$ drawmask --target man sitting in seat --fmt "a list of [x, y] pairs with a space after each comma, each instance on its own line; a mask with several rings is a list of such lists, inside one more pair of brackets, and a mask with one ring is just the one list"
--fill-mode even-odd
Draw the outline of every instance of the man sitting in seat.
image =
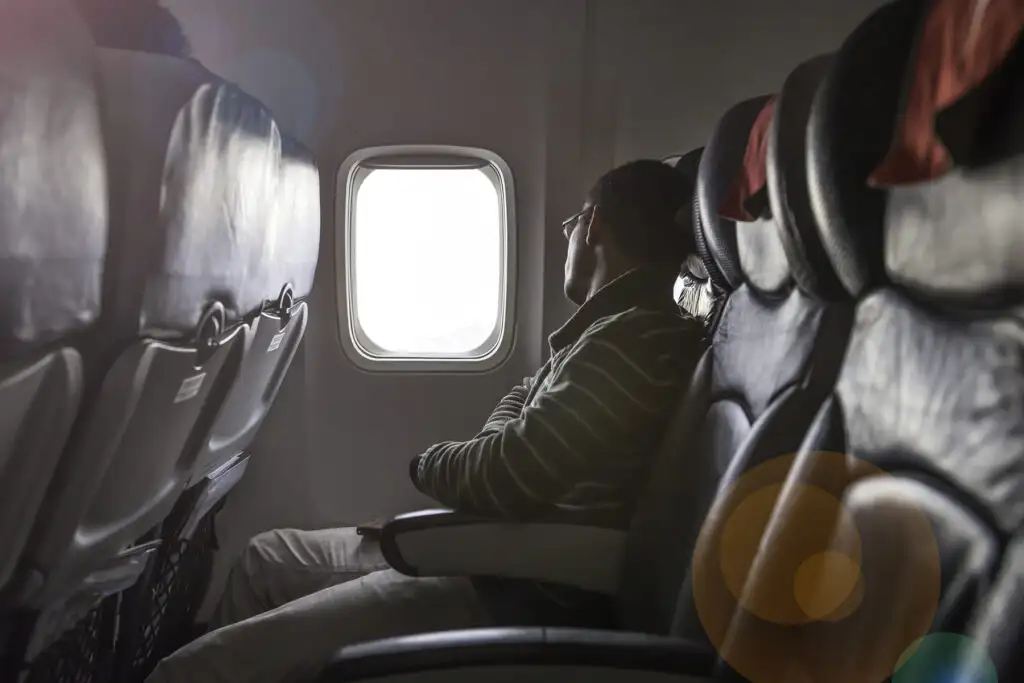
[[[416, 487], [439, 502], [461, 511], [510, 520], [537, 518], [557, 509], [608, 525], [627, 526], [672, 408], [703, 351], [703, 325], [680, 315], [671, 290], [682, 263], [696, 249], [689, 221], [693, 184], [661, 161], [638, 160], [610, 171], [596, 183], [581, 211], [561, 224], [568, 243], [564, 287], [567, 297], [580, 307], [565, 325], [550, 337], [551, 358], [538, 372], [503, 398], [478, 435], [469, 440], [439, 443], [413, 459], [409, 473]], [[277, 530], [255, 536], [231, 574], [212, 631], [161, 662], [148, 683], [281, 682], [322, 665], [338, 646], [385, 637], [530, 620], [569, 623], [572, 611], [587, 604], [587, 595], [531, 584], [504, 584], [498, 592], [468, 577], [410, 578], [388, 569], [376, 543], [347, 528], [316, 531]], [[515, 614], [493, 599], [498, 595], [514, 595]]]

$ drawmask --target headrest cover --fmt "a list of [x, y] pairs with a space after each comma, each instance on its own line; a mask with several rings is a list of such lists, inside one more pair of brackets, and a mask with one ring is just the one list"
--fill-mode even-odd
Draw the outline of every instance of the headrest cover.
[[225, 306], [230, 322], [255, 313], [268, 299], [276, 299], [286, 285], [291, 285], [296, 299], [306, 296], [311, 289], [319, 245], [319, 178], [309, 153], [282, 135], [266, 106], [191, 61], [127, 51], [101, 50], [104, 88], [116, 141], [111, 154], [117, 213], [112, 226], [117, 254], [116, 266], [108, 275], [107, 289], [119, 292], [117, 309], [146, 335], [177, 334], [192, 331], [208, 305], [217, 300]]
[[94, 79], [95, 52], [87, 29], [68, 5], [53, 0], [5, 0], [0, 3], [0, 229], [0, 359], [15, 358], [91, 324], [100, 313], [101, 283], [107, 238], [107, 178], [96, 86]]
[[728, 110], [713, 131], [702, 157], [697, 181], [695, 210], [700, 220], [701, 234], [698, 240], [698, 248], [705, 251], [711, 277], [720, 287], [728, 291], [740, 286], [745, 280], [740, 265], [735, 222], [720, 215], [719, 208], [743, 164], [752, 128], [770, 98], [763, 96], [746, 100]]
[[975, 125], [970, 144], [960, 148], [970, 150], [970, 164], [960, 164], [952, 153], [952, 168], [937, 178], [882, 190], [869, 186], [868, 177], [888, 153], [904, 99], [905, 72], [919, 68], [915, 37], [930, 25], [932, 2], [900, 0], [880, 8], [851, 35], [840, 50], [816, 100], [809, 126], [809, 184], [814, 212], [825, 238], [824, 243], [842, 284], [857, 297], [873, 286], [893, 282], [941, 306], [968, 304], [973, 308], [1019, 300], [1024, 291], [1024, 233], [1019, 229], [1024, 181], [1024, 43], [1018, 38], [1001, 65], [980, 87], [952, 106], [950, 113], [969, 102]]
[[787, 78], [776, 100], [774, 118], [768, 141], [767, 160], [767, 195], [793, 279], [801, 290], [823, 301], [839, 301], [848, 297], [831, 266], [811, 205], [808, 189], [807, 130], [811, 110], [820, 86], [832, 62], [831, 54], [814, 58], [800, 65]]
[[[939, 177], [950, 170], [954, 162], [943, 136], [936, 131], [936, 117], [977, 88], [998, 69], [1020, 37], [1024, 26], [1024, 4], [1018, 0], [935, 0], [918, 36], [916, 58], [910, 67], [901, 123], [888, 155], [868, 178], [876, 186], [891, 186], [925, 181]], [[963, 130], [969, 124], [961, 119], [953, 132], [960, 137], [974, 132]]]
[[768, 205], [766, 194], [767, 170], [767, 147], [777, 97], [771, 96], [765, 104], [754, 123], [749, 136], [741, 167], [730, 186], [727, 194], [719, 209], [720, 216], [736, 221], [750, 222], [760, 217], [763, 211]]
[[[957, 133], [957, 144], [950, 148], [946, 135], [942, 136], [950, 153], [948, 172], [929, 180], [890, 188], [885, 220], [885, 263], [888, 279], [942, 307], [969, 307], [973, 312], [985, 308], [1019, 307], [1024, 297], [1024, 232], [1020, 229], [1024, 208], [1024, 40], [1018, 39], [996, 71], [984, 84], [940, 116], [937, 123], [941, 134], [945, 116], [950, 130]], [[953, 121], [966, 118], [971, 122], [956, 126]], [[1004, 14], [1002, 21], [1009, 22], [1011, 17]]]

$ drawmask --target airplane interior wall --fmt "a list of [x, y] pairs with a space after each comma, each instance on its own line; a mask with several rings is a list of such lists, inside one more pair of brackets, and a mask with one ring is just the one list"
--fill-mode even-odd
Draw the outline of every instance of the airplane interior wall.
[[[470, 437], [505, 390], [535, 369], [546, 357], [546, 336], [572, 312], [561, 292], [564, 241], [556, 227], [563, 217], [576, 211], [587, 186], [608, 167], [634, 158], [682, 153], [701, 144], [724, 109], [741, 99], [773, 90], [799, 61], [837, 47], [840, 40], [880, 1], [756, 0], [164, 0], [182, 21], [200, 61], [270, 105], [282, 127], [302, 140], [318, 157], [322, 183], [323, 231], [320, 261], [305, 344], [254, 447], [250, 469], [217, 520], [222, 550], [214, 586], [224, 579], [224, 566], [256, 531], [282, 526], [310, 528], [347, 524], [431, 505], [407, 481], [407, 461], [436, 440]], [[341, 351], [336, 276], [336, 174], [341, 163], [356, 149], [385, 144], [444, 144], [483, 147], [500, 155], [510, 166], [515, 180], [517, 221], [516, 341], [506, 362], [488, 373], [424, 374], [369, 373], [356, 368]]]

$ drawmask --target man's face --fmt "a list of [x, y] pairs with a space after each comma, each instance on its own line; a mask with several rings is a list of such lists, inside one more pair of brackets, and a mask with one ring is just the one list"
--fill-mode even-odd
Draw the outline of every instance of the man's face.
[[567, 298], [579, 307], [587, 300], [596, 267], [596, 254], [590, 242], [589, 235], [594, 220], [595, 207], [588, 202], [579, 213], [563, 222], [563, 234], [569, 242], [564, 269], [564, 291]]

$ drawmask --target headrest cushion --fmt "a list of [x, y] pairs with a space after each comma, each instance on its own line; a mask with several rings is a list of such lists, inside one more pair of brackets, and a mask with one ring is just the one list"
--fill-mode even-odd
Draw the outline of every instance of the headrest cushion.
[[[1024, 236], [1019, 229], [1019, 217], [1024, 208], [1024, 90], [1024, 44], [1019, 33], [997, 69], [982, 78], [981, 84], [933, 118], [933, 128], [947, 149], [949, 167], [939, 177], [883, 191], [870, 185], [868, 177], [888, 155], [907, 93], [916, 86], [912, 75], [922, 71], [935, 74], [948, 57], [942, 49], [929, 54], [939, 65], [922, 66], [925, 54], [916, 48], [928, 42], [916, 39], [935, 29], [933, 9], [946, 6], [920, 0], [899, 0], [879, 9], [852, 34], [842, 47], [816, 101], [809, 126], [809, 184], [814, 212], [825, 238], [824, 243], [841, 282], [854, 296], [871, 287], [891, 280], [937, 302], [969, 301], [974, 308], [989, 302], [1004, 302], [1024, 293], [1024, 269], [1018, 256], [1024, 248]], [[973, 122], [958, 134], [952, 147], [946, 132], [955, 129], [951, 118], [944, 129], [943, 120], [947, 115]]]
[[772, 216], [775, 220], [793, 279], [801, 290], [821, 300], [838, 301], [848, 297], [830, 264], [811, 205], [808, 189], [807, 140], [807, 127], [815, 97], [832, 61], [831, 54], [814, 58], [800, 65], [787, 78], [777, 98], [773, 123], [768, 140], [767, 161], [767, 190]]
[[750, 222], [760, 217], [763, 211], [768, 205], [766, 189], [767, 177], [767, 155], [768, 141], [777, 97], [771, 96], [766, 102], [755, 120], [749, 135], [741, 167], [735, 176], [719, 209], [719, 215], [734, 221]]
[[701, 222], [697, 248], [704, 248], [711, 278], [724, 289], [731, 290], [743, 283], [745, 278], [741, 269], [735, 222], [721, 215], [719, 209], [744, 162], [750, 134], [755, 122], [769, 100], [769, 95], [743, 101], [727, 111], [713, 131], [702, 158], [697, 180], [695, 211]]
[[[1000, 66], [975, 90], [940, 115], [936, 127], [947, 150], [949, 169], [941, 176], [922, 182], [890, 188], [885, 223], [885, 267], [889, 279], [942, 307], [966, 305], [972, 309], [1018, 307], [1024, 299], [1024, 233], [1021, 229], [1021, 217], [1024, 213], [1024, 40], [1019, 35]], [[952, 139], [944, 133], [943, 118], [949, 131], [957, 133]]]
[[851, 295], [858, 296], [871, 286], [884, 280], [883, 233], [886, 199], [884, 192], [869, 185], [866, 179], [889, 149], [901, 99], [903, 70], [909, 59], [917, 24], [926, 0], [900, 0], [881, 7], [851, 33], [837, 53], [813, 103], [807, 133], [807, 181], [812, 211], [833, 268], [842, 285]]
[[[909, 70], [903, 115], [889, 153], [868, 179], [874, 184], [883, 187], [931, 180], [948, 172], [954, 164], [949, 142], [936, 127], [937, 117], [980, 86], [999, 69], [1024, 30], [1024, 4], [1017, 0], [935, 0], [918, 36], [916, 57]], [[949, 131], [959, 137], [971, 136], [973, 126], [961, 117], [957, 126]]]

